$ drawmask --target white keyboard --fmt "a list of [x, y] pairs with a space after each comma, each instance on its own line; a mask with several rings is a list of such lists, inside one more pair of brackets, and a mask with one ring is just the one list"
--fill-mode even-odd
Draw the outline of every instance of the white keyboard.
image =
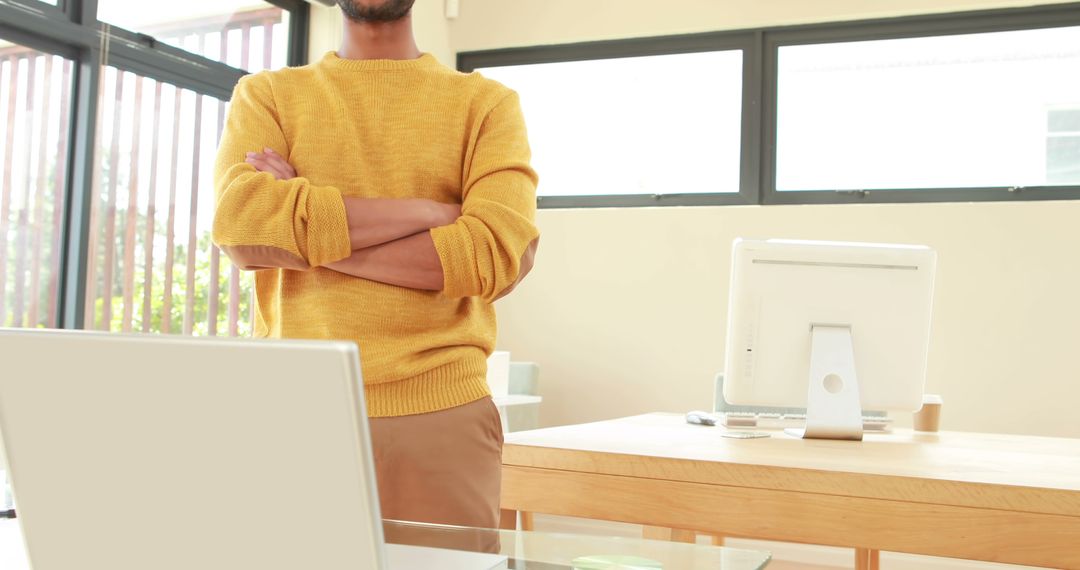
[[[806, 414], [787, 414], [742, 412], [716, 413], [720, 418], [723, 426], [733, 428], [783, 429], [788, 428], [800, 428], [805, 427], [806, 419]], [[886, 416], [863, 416], [863, 429], [867, 431], [886, 431], [892, 423], [892, 419]]]

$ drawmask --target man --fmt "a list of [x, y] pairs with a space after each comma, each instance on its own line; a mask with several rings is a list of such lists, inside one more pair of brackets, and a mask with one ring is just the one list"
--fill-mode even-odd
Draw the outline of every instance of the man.
[[338, 0], [346, 18], [343, 46], [312, 65], [245, 77], [236, 87], [215, 168], [217, 207], [213, 231], [214, 242], [242, 268], [256, 271], [255, 336], [354, 340], [359, 343], [383, 517], [387, 518], [493, 528], [498, 524], [502, 431], [486, 382], [486, 358], [494, 348], [496, 324], [493, 302], [513, 289], [531, 269], [539, 234], [534, 224], [536, 175], [529, 165], [530, 153], [517, 95], [496, 82], [450, 70], [417, 49], [411, 29], [411, 0]]

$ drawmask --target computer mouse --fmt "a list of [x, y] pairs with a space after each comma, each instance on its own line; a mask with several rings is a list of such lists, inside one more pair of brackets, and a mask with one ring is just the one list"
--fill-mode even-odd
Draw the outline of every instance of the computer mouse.
[[713, 415], [709, 413], [701, 411], [691, 411], [686, 414], [686, 419], [687, 423], [709, 426], [714, 426], [718, 423], [718, 419]]

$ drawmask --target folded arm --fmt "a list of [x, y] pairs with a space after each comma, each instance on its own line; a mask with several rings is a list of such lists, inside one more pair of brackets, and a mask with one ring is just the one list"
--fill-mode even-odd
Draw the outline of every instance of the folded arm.
[[442, 290], [443, 280], [443, 269], [429, 232], [423, 232], [387, 243], [355, 251], [346, 259], [325, 265], [330, 269], [353, 276], [392, 285], [422, 290], [437, 291]]
[[[491, 110], [475, 134], [474, 146], [465, 181], [462, 207], [440, 204], [435, 218], [423, 218], [418, 229], [407, 221], [388, 223], [394, 216], [397, 200], [344, 200], [349, 226], [367, 228], [363, 234], [350, 229], [350, 242], [354, 250], [346, 257], [325, 261], [325, 267], [348, 275], [397, 286], [442, 292], [451, 297], [477, 297], [492, 302], [510, 293], [532, 270], [539, 241], [539, 233], [534, 224], [537, 176], [529, 165], [530, 155], [523, 119], [516, 94], [510, 93]], [[248, 161], [258, 170], [285, 182], [296, 174], [288, 163], [274, 152], [251, 154]], [[417, 206], [405, 205], [411, 214], [416, 214]], [[381, 229], [373, 230], [381, 222], [385, 224]]]
[[487, 114], [475, 134], [472, 153], [466, 166], [461, 217], [453, 224], [435, 228], [429, 231], [443, 268], [443, 293], [450, 297], [477, 297], [489, 303], [509, 294], [531, 270], [539, 239], [539, 232], [535, 224], [537, 175], [530, 165], [531, 155], [524, 120], [517, 94], [510, 91]]
[[487, 116], [476, 134], [475, 145], [467, 170], [461, 215], [454, 221], [403, 239], [356, 251], [347, 259], [325, 265], [331, 269], [357, 277], [404, 287], [442, 292], [451, 297], [477, 297], [492, 302], [510, 293], [532, 270], [540, 236], [534, 224], [536, 175], [529, 165], [530, 155], [524, 124], [516, 94], [508, 94]]
[[264, 76], [242, 78], [235, 92], [215, 165], [216, 210], [213, 228], [213, 240], [242, 269], [281, 268], [303, 270], [346, 258], [355, 250], [388, 242], [452, 222], [460, 213], [460, 206], [419, 199], [378, 199], [344, 198], [338, 188], [316, 185], [300, 176], [275, 149], [285, 150], [287, 145], [279, 123], [268, 78]]
[[[430, 232], [424, 232], [388, 243], [356, 251], [346, 259], [325, 265], [330, 269], [357, 277], [392, 285], [422, 290], [443, 291], [445, 278], [441, 261]], [[539, 240], [538, 238], [530, 243], [522, 257], [517, 279], [497, 296], [496, 300], [510, 293], [532, 269]]]
[[[440, 226], [452, 223], [461, 215], [461, 205], [441, 203], [426, 199], [403, 199], [343, 197], [352, 250], [357, 250], [389, 242]], [[287, 181], [299, 177], [290, 163], [271, 148], [267, 148], [262, 152], [248, 152], [246, 162], [259, 171], [272, 174], [277, 180]]]

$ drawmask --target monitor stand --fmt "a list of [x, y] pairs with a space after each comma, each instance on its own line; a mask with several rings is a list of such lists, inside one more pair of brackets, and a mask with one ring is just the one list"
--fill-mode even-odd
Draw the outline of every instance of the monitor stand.
[[803, 438], [852, 440], [863, 440], [863, 422], [859, 388], [856, 374], [851, 327], [846, 325], [816, 325], [811, 325], [811, 351], [806, 420], [805, 430], [788, 428], [785, 432], [793, 436]]

